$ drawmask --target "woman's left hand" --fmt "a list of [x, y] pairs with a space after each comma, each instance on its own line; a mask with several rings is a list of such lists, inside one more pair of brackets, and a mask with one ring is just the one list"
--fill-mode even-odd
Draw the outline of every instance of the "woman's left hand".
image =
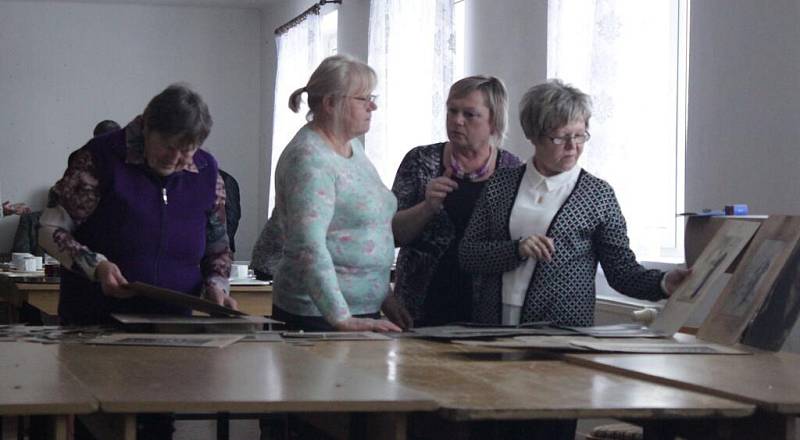
[[690, 269], [682, 269], [674, 269], [668, 272], [665, 276], [664, 283], [667, 291], [667, 295], [670, 296], [691, 273], [693, 271]]

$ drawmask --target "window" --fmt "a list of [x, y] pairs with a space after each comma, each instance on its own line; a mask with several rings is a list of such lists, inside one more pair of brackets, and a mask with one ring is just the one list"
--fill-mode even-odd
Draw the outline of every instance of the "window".
[[414, 147], [439, 142], [446, 139], [445, 120], [445, 103], [448, 91], [453, 79], [453, 0], [371, 0], [369, 33], [368, 64], [375, 69], [378, 77], [378, 84], [374, 93], [378, 95], [377, 111], [373, 113], [370, 131], [365, 135], [365, 147], [367, 155], [375, 166], [385, 185], [391, 187], [398, 167], [405, 154]]
[[311, 74], [325, 57], [337, 52], [337, 31], [338, 9], [331, 9], [322, 14], [310, 12], [303, 19], [276, 36], [277, 54], [277, 61], [273, 124], [273, 134], [271, 154], [269, 210], [275, 207], [275, 170], [281, 153], [300, 127], [306, 123], [305, 115], [308, 109], [303, 105], [297, 115], [287, 108], [290, 95], [298, 88], [304, 86]]
[[453, 60], [453, 80], [457, 81], [465, 76], [465, 34], [466, 30], [465, 21], [465, 16], [466, 0], [453, 0], [453, 31], [455, 39], [454, 55]]
[[675, 217], [684, 207], [684, 158], [685, 144], [689, 0], [638, 2], [623, 0], [548, 0], [548, 77], [561, 79], [592, 95], [594, 106], [590, 127], [592, 138], [584, 151], [581, 165], [588, 171], [609, 182], [615, 190], [627, 222], [631, 246], [640, 261], [683, 262], [683, 219]]

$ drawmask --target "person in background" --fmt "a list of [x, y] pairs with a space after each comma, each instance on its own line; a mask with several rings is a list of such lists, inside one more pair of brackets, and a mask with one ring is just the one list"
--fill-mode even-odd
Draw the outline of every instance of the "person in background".
[[459, 257], [463, 269], [473, 273], [476, 297], [474, 320], [482, 323], [512, 325], [540, 321], [566, 326], [591, 326], [594, 322], [596, 269], [599, 262], [610, 285], [625, 295], [653, 301], [665, 298], [676, 289], [690, 271], [678, 268], [667, 273], [657, 270], [648, 270], [639, 264], [629, 246], [625, 220], [611, 185], [580, 168], [577, 163], [589, 138], [590, 96], [556, 79], [530, 88], [522, 98], [519, 111], [522, 128], [534, 151], [533, 157], [523, 165], [498, 171], [479, 200], [460, 247]]
[[113, 131], [120, 130], [121, 126], [116, 122], [112, 120], [104, 120], [95, 125], [93, 132], [94, 137], [102, 135]]
[[281, 236], [281, 230], [275, 219], [273, 209], [273, 214], [264, 226], [253, 248], [250, 265], [257, 279], [262, 280], [273, 280], [273, 269], [277, 264], [281, 256], [284, 240]]
[[112, 313], [154, 313], [190, 315], [190, 310], [135, 296], [124, 286], [130, 282], [139, 281], [197, 296], [202, 295], [217, 303], [235, 307], [235, 301], [227, 294], [231, 259], [225, 227], [225, 192], [215, 159], [200, 147], [208, 136], [212, 122], [207, 106], [198, 94], [184, 84], [173, 84], [152, 99], [143, 112], [123, 129], [94, 138], [74, 154], [65, 173], [52, 189], [50, 200], [40, 220], [39, 242], [46, 252], [59, 260], [66, 270], [62, 271], [59, 317], [64, 325], [90, 325], [108, 322]]
[[446, 126], [448, 141], [414, 148], [406, 154], [397, 171], [392, 190], [398, 198], [399, 210], [394, 217], [392, 227], [397, 245], [401, 246], [397, 261], [395, 294], [407, 309], [417, 326], [439, 325], [461, 321], [471, 321], [472, 293], [471, 273], [459, 269], [458, 247], [478, 196], [491, 177], [500, 169], [518, 166], [521, 162], [515, 155], [501, 148], [507, 125], [507, 93], [501, 80], [495, 77], [479, 75], [461, 79], [451, 86], [447, 102]]
[[390, 270], [394, 255], [391, 220], [396, 208], [396, 198], [382, 183], [374, 167], [368, 159], [358, 138], [369, 130], [372, 112], [377, 108], [373, 92], [377, 77], [371, 67], [348, 56], [337, 55], [325, 58], [312, 74], [306, 86], [298, 89], [289, 98], [289, 108], [296, 113], [300, 109], [301, 94], [307, 94], [309, 122], [300, 129], [281, 154], [275, 171], [276, 199], [272, 220], [284, 239], [281, 253], [274, 269], [273, 301], [273, 318], [285, 322], [290, 329], [360, 331], [401, 331], [399, 326], [380, 317], [381, 307], [390, 289]]
[[226, 196], [225, 202], [226, 222], [226, 229], [229, 241], [229, 245], [231, 252], [235, 253], [236, 249], [235, 244], [235, 235], [238, 229], [239, 222], [241, 218], [241, 211], [239, 185], [235, 178], [220, 168], [219, 172], [223, 180]]

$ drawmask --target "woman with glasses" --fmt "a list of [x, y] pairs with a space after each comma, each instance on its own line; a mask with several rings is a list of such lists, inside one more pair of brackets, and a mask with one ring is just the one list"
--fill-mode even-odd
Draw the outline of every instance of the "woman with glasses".
[[392, 189], [398, 199], [399, 210], [392, 223], [396, 243], [401, 247], [397, 260], [395, 293], [405, 306], [417, 326], [439, 325], [454, 322], [472, 320], [472, 285], [470, 274], [460, 269], [458, 259], [458, 247], [480, 192], [495, 173], [502, 168], [519, 166], [520, 162], [515, 155], [500, 148], [507, 126], [507, 95], [504, 85], [498, 78], [480, 75], [461, 79], [451, 86], [447, 100], [446, 126], [448, 141], [417, 147], [407, 153], [398, 169]]
[[625, 295], [653, 301], [668, 297], [688, 274], [686, 270], [678, 269], [665, 273], [658, 270], [648, 270], [639, 264], [629, 246], [625, 221], [613, 190], [608, 183], [583, 170], [577, 163], [590, 136], [588, 129], [591, 112], [590, 96], [556, 79], [530, 88], [522, 98], [519, 109], [521, 124], [526, 137], [534, 147], [534, 156], [522, 166], [498, 171], [487, 187], [478, 203], [459, 250], [460, 261], [464, 270], [473, 273], [476, 296], [474, 320], [485, 323], [515, 325], [528, 322], [545, 321], [568, 326], [592, 326], [594, 320], [596, 268], [599, 261], [611, 286]]
[[270, 223], [277, 228], [274, 234], [282, 244], [274, 271], [273, 300], [273, 318], [286, 322], [289, 329], [361, 331], [402, 331], [397, 325], [380, 317], [381, 306], [389, 291], [390, 271], [394, 255], [391, 223], [397, 204], [395, 197], [381, 181], [358, 138], [369, 130], [372, 112], [377, 108], [373, 92], [377, 76], [371, 67], [347, 56], [337, 55], [325, 59], [312, 74], [306, 86], [296, 90], [289, 98], [289, 108], [297, 113], [303, 93], [307, 95], [309, 122], [300, 129], [281, 154], [275, 171], [276, 203]]

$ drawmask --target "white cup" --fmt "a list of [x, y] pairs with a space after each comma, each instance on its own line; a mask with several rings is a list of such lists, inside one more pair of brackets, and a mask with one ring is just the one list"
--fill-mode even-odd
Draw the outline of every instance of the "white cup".
[[29, 253], [20, 253], [16, 252], [12, 254], [11, 260], [13, 268], [20, 270], [25, 270], [25, 259], [28, 257], [33, 257], [33, 255]]
[[41, 263], [41, 258], [33, 256], [24, 258], [22, 268], [17, 268], [26, 272], [32, 272], [37, 271], [37, 259], [40, 265]]
[[231, 268], [230, 279], [244, 279], [248, 278], [248, 264], [232, 264]]

